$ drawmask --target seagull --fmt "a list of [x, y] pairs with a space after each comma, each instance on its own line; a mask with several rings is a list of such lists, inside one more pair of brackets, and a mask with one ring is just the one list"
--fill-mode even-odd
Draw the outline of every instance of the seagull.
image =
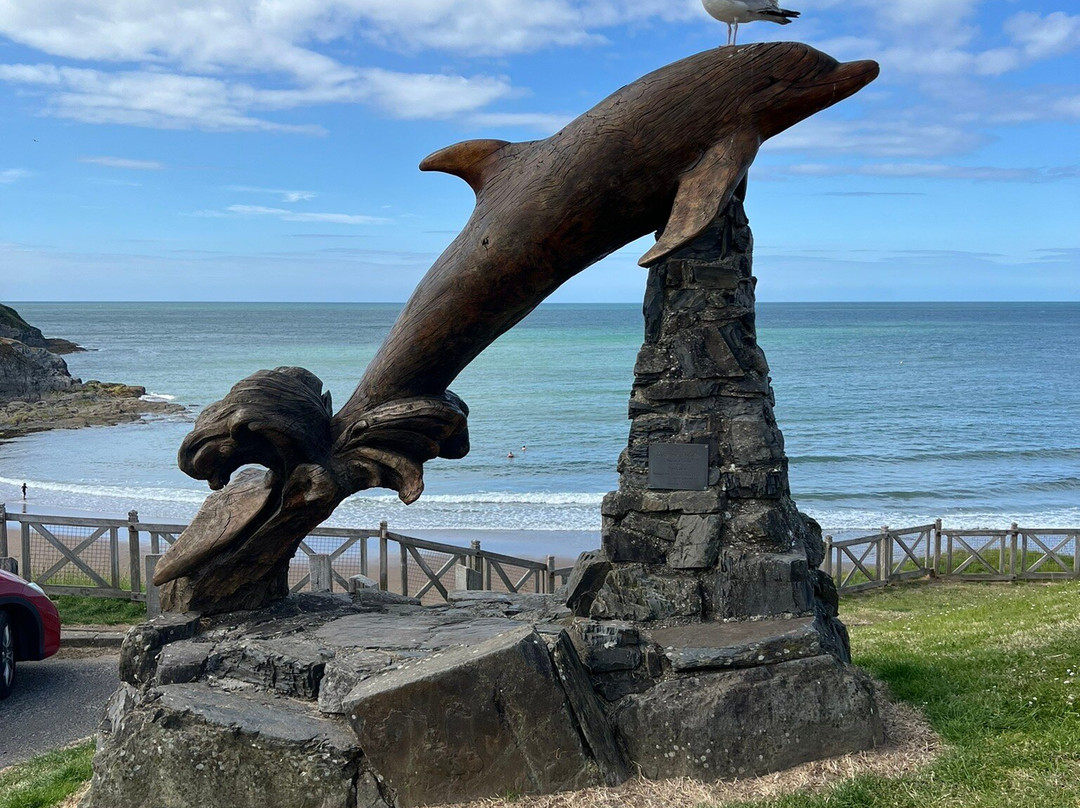
[[728, 25], [728, 45], [735, 45], [739, 24], [760, 20], [765, 20], [784, 25], [790, 23], [792, 19], [800, 16], [799, 12], [782, 9], [777, 5], [777, 0], [702, 0], [705, 10], [714, 18]]

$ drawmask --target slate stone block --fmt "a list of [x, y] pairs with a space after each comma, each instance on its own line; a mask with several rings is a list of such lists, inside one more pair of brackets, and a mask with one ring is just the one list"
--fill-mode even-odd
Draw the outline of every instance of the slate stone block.
[[720, 553], [720, 535], [722, 518], [715, 514], [702, 515], [696, 514], [686, 514], [678, 519], [676, 536], [673, 545], [667, 554], [667, 563], [671, 568], [689, 570], [710, 568], [715, 565]]
[[398, 808], [479, 799], [513, 791], [521, 794], [546, 793], [598, 784], [602, 777], [574, 726], [573, 715], [543, 639], [530, 627], [523, 627], [476, 646], [452, 649], [361, 683], [345, 700], [346, 712], [365, 754], [393, 791]]
[[815, 618], [806, 618], [719, 623], [709, 622], [669, 628], [651, 632], [651, 639], [661, 646], [673, 669], [680, 674], [691, 671], [745, 668], [822, 655], [823, 651], [822, 637], [817, 628]]
[[650, 574], [640, 565], [627, 565], [614, 566], [593, 602], [589, 615], [594, 619], [632, 620], [642, 622], [647, 622], [675, 617], [700, 618], [703, 612], [703, 599], [698, 579], [689, 576]]
[[129, 687], [120, 689], [109, 702], [94, 766], [93, 788], [83, 804], [87, 808], [147, 807], [160, 808], [350, 808], [357, 805], [385, 808], [376, 780], [361, 768], [362, 754], [345, 721], [326, 718], [285, 698], [220, 692], [201, 684], [170, 685], [141, 694]]
[[883, 742], [883, 732], [872, 683], [864, 673], [829, 656], [820, 656], [742, 670], [677, 678], [661, 682], [645, 693], [624, 697], [615, 716], [617, 734], [631, 761], [649, 779], [689, 777], [705, 780], [759, 775], [821, 758], [869, 749]]

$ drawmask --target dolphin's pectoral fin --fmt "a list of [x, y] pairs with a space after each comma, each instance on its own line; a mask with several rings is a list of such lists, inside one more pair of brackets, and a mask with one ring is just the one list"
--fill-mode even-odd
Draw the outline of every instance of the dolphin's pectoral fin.
[[745, 177], [760, 145], [756, 138], [741, 135], [713, 145], [702, 157], [695, 166], [682, 175], [669, 219], [658, 242], [639, 260], [639, 266], [648, 267], [688, 244], [701, 235], [730, 199], [732, 194]]
[[350, 423], [341, 429], [332, 451], [336, 464], [348, 469], [347, 475], [355, 488], [383, 487], [396, 490], [403, 501], [411, 505], [423, 492], [423, 463], [436, 457], [457, 459], [465, 456], [469, 450], [466, 404], [452, 392], [447, 391], [441, 395], [419, 396], [390, 401], [350, 419]]
[[288, 593], [287, 576], [290, 561], [304, 538], [328, 517], [347, 495], [330, 469], [314, 464], [300, 464], [285, 478], [272, 471], [244, 470], [223, 489], [208, 498], [198, 514], [155, 569], [154, 583], [162, 587], [162, 606], [168, 611], [197, 611], [207, 613], [258, 608]]
[[498, 162], [496, 154], [512, 144], [507, 141], [491, 139], [468, 140], [445, 148], [430, 155], [421, 162], [419, 167], [423, 171], [439, 171], [461, 177], [478, 193]]

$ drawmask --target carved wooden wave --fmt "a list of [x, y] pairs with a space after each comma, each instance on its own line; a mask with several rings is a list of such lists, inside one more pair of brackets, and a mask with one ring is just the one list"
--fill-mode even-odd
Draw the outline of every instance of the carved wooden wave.
[[[860, 90], [879, 74], [875, 61], [842, 63], [801, 43], [771, 43], [713, 49], [670, 64], [624, 87], [547, 139], [520, 143], [474, 139], [426, 157], [420, 168], [460, 175], [476, 192], [476, 207], [467, 225], [423, 278], [348, 402], [335, 416], [319, 379], [299, 367], [262, 371], [238, 383], [224, 399], [203, 411], [179, 452], [180, 468], [217, 490], [157, 568], [156, 584], [170, 583], [163, 594], [166, 608], [217, 611], [257, 606], [284, 595], [288, 563], [305, 534], [326, 519], [347, 495], [373, 487], [393, 488], [409, 504], [423, 491], [423, 464], [434, 457], [459, 458], [468, 453], [467, 406], [447, 387], [480, 352], [524, 317], [569, 278], [633, 240], [656, 230], [663, 234], [639, 262], [646, 267], [693, 241], [725, 206], [765, 140]], [[266, 474], [248, 470], [229, 483], [236, 470], [250, 463], [267, 467]]]

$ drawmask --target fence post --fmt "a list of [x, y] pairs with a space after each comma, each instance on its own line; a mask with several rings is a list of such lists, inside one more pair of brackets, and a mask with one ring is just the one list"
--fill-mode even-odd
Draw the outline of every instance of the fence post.
[[1080, 530], [1073, 537], [1073, 577], [1080, 577]]
[[153, 582], [156, 567], [162, 556], [159, 554], [150, 554], [145, 557], [146, 596], [147, 618], [154, 618], [161, 614], [160, 594], [159, 589]]
[[110, 564], [110, 582], [113, 589], [120, 590], [120, 569], [119, 546], [119, 529], [116, 527], [109, 527]]
[[379, 589], [382, 591], [388, 591], [388, 524], [385, 520], [380, 523], [379, 542]]
[[22, 576], [24, 580], [31, 581], [33, 580], [32, 572], [31, 553], [30, 526], [28, 522], [22, 522], [20, 531], [21, 545], [21, 554]]
[[408, 596], [409, 583], [408, 566], [408, 551], [404, 543], [399, 542], [400, 558], [400, 574], [402, 594]]
[[476, 550], [476, 555], [473, 556], [471, 562], [472, 569], [473, 569], [482, 575], [483, 569], [482, 557], [480, 556], [481, 548], [481, 542], [478, 540], [472, 540], [470, 543], [471, 549]]
[[5, 503], [0, 503], [0, 557], [9, 557], [7, 531], [7, 515]]
[[549, 555], [546, 560], [547, 562], [545, 594], [554, 594], [556, 587], [556, 577], [555, 573], [556, 567], [556, 559], [554, 555]]
[[833, 580], [833, 537], [827, 534], [824, 538], [824, 560], [825, 572]]
[[933, 531], [933, 563], [932, 576], [936, 578], [940, 573], [941, 551], [941, 544], [942, 520], [939, 518], [935, 520]]
[[129, 556], [130, 590], [133, 596], [142, 594], [141, 573], [141, 548], [139, 531], [137, 527], [139, 515], [136, 509], [128, 512], [128, 542]]
[[310, 585], [311, 591], [315, 593], [325, 593], [332, 592], [332, 567], [330, 555], [324, 554], [317, 554], [309, 557]]
[[888, 565], [886, 544], [887, 536], [887, 526], [881, 526], [876, 555], [876, 569], [878, 581], [883, 583], [887, 581], [889, 569]]
[[477, 572], [469, 559], [463, 558], [462, 563], [454, 565], [454, 589], [471, 591], [476, 590], [480, 590], [482, 586], [481, 574]]
[[361, 574], [366, 577], [369, 577], [368, 548], [368, 536], [365, 535], [360, 541], [360, 564]]
[[1076, 534], [1072, 535], [1072, 577], [1076, 578], [1080, 578], [1080, 530], [1078, 530]]
[[[1010, 545], [1009, 574], [1015, 579], [1017, 575], [1017, 555], [1019, 536], [1019, 524], [1014, 521], [1011, 525], [1009, 533], [1010, 537]], [[1027, 564], [1027, 537], [1025, 536], [1023, 541], [1022, 554], [1020, 557], [1020, 569], [1022, 574], [1026, 570]]]
[[945, 573], [947, 578], [953, 574], [954, 564], [953, 541], [953, 537], [946, 533], [946, 556]]

